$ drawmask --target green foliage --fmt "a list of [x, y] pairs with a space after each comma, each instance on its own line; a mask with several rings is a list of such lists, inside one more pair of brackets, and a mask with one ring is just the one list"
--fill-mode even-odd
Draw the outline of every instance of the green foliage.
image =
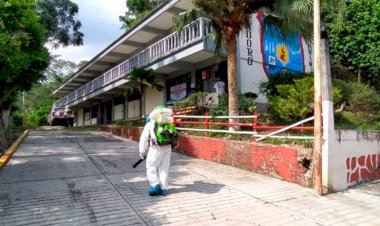
[[[275, 0], [272, 6], [268, 12], [269, 14], [264, 20], [264, 26], [269, 27], [275, 26], [279, 32], [275, 32], [272, 34], [279, 35], [285, 39], [296, 32], [297, 33], [301, 33], [303, 37], [307, 40], [312, 40], [313, 34], [313, 0]], [[342, 18], [344, 13], [345, 7], [344, 1], [340, 0], [326, 0], [321, 2], [321, 17], [323, 22], [328, 14], [332, 18], [331, 23], [333, 23], [337, 26], [341, 26], [343, 20]]]
[[228, 114], [228, 96], [226, 95], [220, 95], [219, 97], [219, 101], [217, 106], [213, 108], [210, 109], [210, 114], [214, 116], [227, 116]]
[[337, 123], [340, 127], [361, 128], [364, 126], [367, 128], [379, 128], [379, 124], [377, 123], [380, 119], [380, 96], [373, 87], [364, 84], [358, 83], [346, 83], [338, 80], [334, 80], [334, 84], [341, 90], [342, 96], [342, 101], [345, 105], [344, 111], [337, 114]]
[[184, 26], [188, 24], [202, 16], [202, 13], [197, 9], [194, 8], [175, 16], [172, 19], [172, 23], [174, 28], [177, 32], [181, 31]]
[[351, 87], [351, 93], [348, 97], [347, 101], [349, 109], [353, 112], [360, 112], [364, 113], [365, 112], [369, 114], [379, 114], [380, 110], [380, 97], [378, 93], [371, 87], [368, 85], [360, 83], [352, 83], [350, 89]]
[[276, 85], [276, 90], [278, 94], [268, 97], [269, 101], [268, 104], [270, 113], [274, 116], [275, 121], [280, 122], [287, 122], [285, 123], [295, 122], [300, 120], [306, 118], [306, 116], [312, 112], [313, 98], [314, 91], [313, 84], [313, 77], [306, 77], [302, 79], [295, 79], [293, 83]]
[[[292, 123], [304, 119], [313, 113], [314, 91], [314, 81], [312, 75], [298, 75], [293, 77], [289, 75], [284, 75], [284, 78], [279, 77], [269, 78], [268, 82], [261, 84], [261, 91], [268, 96], [268, 100], [269, 112], [274, 123]], [[343, 100], [343, 96], [340, 89], [333, 87], [332, 92], [333, 98], [335, 105], [339, 105]]]
[[51, 109], [51, 106], [46, 105], [38, 108], [29, 113], [26, 118], [26, 126], [30, 127], [35, 128], [46, 123], [46, 117], [49, 113]]
[[42, 77], [42, 72], [48, 64], [49, 58], [48, 50], [44, 47], [45, 35], [45, 29], [39, 23], [39, 19], [34, 10], [34, 2], [31, 0], [8, 0], [0, 2], [0, 107], [8, 100], [11, 95], [15, 95], [17, 91], [30, 89], [31, 85], [36, 82]]
[[372, 118], [364, 117], [361, 113], [357, 113], [349, 111], [344, 111], [336, 115], [335, 120], [336, 128], [339, 129], [352, 129], [373, 130], [380, 130], [380, 116], [375, 114]]
[[40, 23], [47, 31], [47, 41], [55, 47], [61, 45], [65, 46], [72, 45], [78, 46], [83, 44], [83, 34], [80, 30], [81, 26], [81, 22], [75, 18], [77, 14], [79, 9], [77, 4], [72, 2], [69, 0], [36, 0], [36, 10], [40, 17]]
[[[303, 119], [313, 114], [314, 88], [313, 77], [309, 75], [300, 75], [293, 77], [285, 74], [284, 77], [270, 77], [268, 82], [262, 83], [260, 89], [268, 97], [269, 113], [271, 123], [292, 123]], [[379, 123], [375, 123], [380, 119], [380, 96], [376, 92], [374, 88], [368, 85], [359, 83], [350, 83], [334, 78], [333, 83], [332, 94], [335, 108], [338, 109], [342, 107], [343, 112], [336, 113], [336, 122], [337, 128], [378, 128]]]
[[146, 123], [145, 119], [138, 119], [136, 120], [117, 120], [111, 123], [114, 125], [121, 126], [130, 126], [139, 127], [143, 127]]
[[[241, 115], [252, 115], [253, 113], [256, 109], [257, 103], [256, 105], [255, 99], [257, 98], [257, 94], [249, 92], [250, 93], [239, 94], [238, 97], [239, 103], [238, 101], [239, 107], [239, 111]], [[226, 95], [223, 95], [219, 96], [219, 102], [217, 106], [213, 108], [210, 109], [210, 114], [214, 116], [224, 116], [228, 115], [228, 96]]]
[[60, 56], [57, 56], [53, 55], [50, 62], [49, 67], [44, 71], [44, 75], [42, 79], [40, 80], [44, 83], [53, 83], [58, 87], [53, 88], [57, 88], [80, 68], [86, 63], [86, 61], [82, 61], [78, 63], [78, 64], [72, 61], [64, 60], [57, 58]]
[[128, 8], [128, 11], [124, 13], [126, 14], [123, 16], [119, 16], [119, 20], [123, 23], [123, 28], [127, 30], [134, 26], [135, 25], [145, 17], [153, 10], [158, 6], [166, 0], [126, 0], [126, 4]]
[[380, 34], [379, 30], [380, 18], [380, 1], [376, 0], [346, 0], [347, 5], [346, 6], [345, 22], [341, 27], [330, 21], [334, 19], [334, 15], [329, 15], [327, 22], [327, 27], [330, 40], [331, 52], [334, 59], [339, 64], [348, 68], [357, 73], [359, 78], [361, 77], [362, 81], [369, 82], [373, 85], [376, 85], [380, 80]]
[[295, 79], [306, 78], [304, 77], [311, 76], [311, 74], [291, 74], [287, 72], [284, 72], [284, 73], [271, 76], [268, 77], [268, 81], [266, 82], [261, 82], [259, 85], [259, 91], [260, 93], [265, 95], [266, 96], [272, 96], [277, 95], [279, 94], [276, 87], [278, 85], [283, 85], [292, 83]]
[[[72, 17], [76, 15], [75, 7], [67, 0], [63, 1], [48, 1], [38, 2], [37, 10], [33, 0], [6, 0], [0, 2], [0, 100], [0, 107], [11, 95], [15, 95], [19, 91], [30, 90], [33, 84], [43, 77], [43, 72], [48, 65], [49, 61], [49, 54], [44, 45], [47, 41], [54, 41], [62, 43], [64, 45], [73, 43], [66, 38], [58, 38], [67, 33], [70, 37], [71, 31], [75, 32], [79, 27], [72, 24]], [[48, 18], [55, 25], [48, 24]], [[58, 29], [61, 26], [66, 28]], [[64, 3], [69, 5], [62, 5]], [[41, 18], [38, 14], [42, 15]]]
[[25, 125], [31, 127], [36, 127], [42, 125], [46, 123], [47, 116], [50, 112], [52, 106], [55, 101], [59, 99], [58, 96], [53, 94], [53, 91], [57, 89], [60, 85], [62, 81], [70, 76], [78, 67], [74, 62], [69, 61], [59, 60], [53, 59], [48, 69], [45, 70], [44, 74], [44, 78], [43, 82], [38, 83], [33, 86], [30, 91], [24, 93], [24, 97], [21, 95], [18, 96], [18, 100], [14, 103], [14, 107], [12, 111], [12, 119], [16, 125], [22, 125], [24, 118]]
[[143, 68], [141, 68], [135, 67], [130, 74], [126, 76], [126, 80], [127, 79], [133, 82], [134, 84], [126, 89], [124, 96], [129, 96], [135, 94], [137, 91], [137, 87], [140, 87], [142, 93], [143, 92], [142, 88], [147, 87], [148, 87], [156, 89], [158, 91], [162, 91], [164, 87], [163, 85], [156, 81], [156, 78], [154, 74], [152, 69], [147, 70]]
[[206, 92], [197, 92], [199, 93], [194, 93], [185, 99], [181, 101], [174, 103], [174, 111], [178, 111], [182, 109], [182, 110], [188, 108], [186, 107], [191, 107], [195, 106], [196, 108], [191, 112], [194, 114], [203, 114], [207, 111], [209, 110], [209, 105], [210, 101], [207, 99], [208, 93]]
[[[7, 133], [8, 121], [7, 113], [11, 106], [13, 105], [19, 91], [27, 91], [43, 77], [43, 72], [49, 64], [50, 56], [45, 44], [48, 42], [55, 44], [60, 43], [64, 45], [73, 44], [81, 44], [81, 40], [82, 36], [77, 32], [80, 27], [80, 23], [75, 23], [74, 17], [77, 12], [74, 5], [68, 0], [61, 0], [57, 1], [49, 0], [44, 1], [26, 0], [2, 0], [0, 3], [0, 135], [0, 150], [7, 146], [7, 142], [6, 137], [9, 137]], [[32, 121], [34, 122], [38, 121], [35, 116]], [[37, 116], [42, 113], [36, 113]]]

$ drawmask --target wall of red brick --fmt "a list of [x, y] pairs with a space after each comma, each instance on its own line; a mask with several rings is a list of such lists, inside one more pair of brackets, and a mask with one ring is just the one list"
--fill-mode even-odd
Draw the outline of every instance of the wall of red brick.
[[[263, 144], [247, 141], [237, 141], [225, 139], [204, 137], [185, 135], [180, 135], [176, 151], [193, 157], [224, 164], [251, 171], [264, 175], [269, 176], [310, 187], [311, 185], [311, 166], [307, 166], [311, 163], [312, 150], [292, 146]], [[109, 132], [115, 135], [120, 136], [137, 141], [139, 140], [139, 136], [142, 131], [141, 127], [104, 126], [101, 130]]]

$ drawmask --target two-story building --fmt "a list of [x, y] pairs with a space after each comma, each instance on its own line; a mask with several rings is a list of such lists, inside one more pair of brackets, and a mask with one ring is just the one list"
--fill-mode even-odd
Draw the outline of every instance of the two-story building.
[[[149, 113], [156, 105], [171, 105], [175, 102], [186, 98], [189, 94], [200, 91], [207, 92], [217, 101], [217, 91], [228, 93], [227, 80], [227, 65], [224, 53], [221, 59], [216, 58], [214, 52], [215, 46], [211, 27], [206, 18], [200, 18], [185, 26], [179, 33], [174, 31], [172, 24], [172, 17], [194, 7], [191, 0], [171, 0], [161, 5], [136, 25], [122, 35], [80, 69], [67, 81], [58, 88], [55, 92], [63, 97], [54, 105], [58, 107], [69, 107], [75, 114], [75, 121], [74, 125], [79, 126], [109, 123], [116, 120], [138, 118]], [[261, 81], [266, 81], [267, 77], [285, 70], [296, 72], [309, 72], [312, 68], [312, 47], [305, 42], [301, 36], [296, 35], [285, 42], [259, 26], [265, 15], [260, 13], [252, 15], [251, 28], [243, 30], [237, 40], [238, 44], [238, 60], [237, 64], [238, 80], [238, 89], [240, 93], [251, 92], [258, 94], [258, 87]], [[157, 79], [166, 87], [163, 91], [147, 88], [143, 93], [143, 105], [140, 109], [140, 95], [132, 95], [124, 97], [125, 88], [134, 84], [124, 77], [129, 74], [134, 67], [144, 67], [148, 69], [153, 69]], [[265, 109], [266, 99], [263, 95], [259, 95], [257, 101], [259, 109]]]

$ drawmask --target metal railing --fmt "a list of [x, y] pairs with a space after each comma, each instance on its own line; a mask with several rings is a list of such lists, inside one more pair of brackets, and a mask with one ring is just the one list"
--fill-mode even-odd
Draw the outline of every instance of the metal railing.
[[[253, 115], [241, 116], [209, 116], [207, 112], [204, 116], [202, 115], [174, 115], [173, 117], [174, 123], [178, 131], [193, 131], [209, 133], [208, 132], [224, 133], [235, 134], [252, 135], [253, 141], [260, 141], [267, 138], [295, 139], [308, 140], [314, 139], [314, 136], [300, 136], [286, 135], [280, 136], [275, 134], [289, 130], [307, 131], [311, 131], [315, 128], [311, 126], [297, 126], [314, 119], [314, 117], [307, 118], [301, 121], [288, 126], [276, 126], [258, 125], [257, 120], [259, 115], [255, 112]], [[251, 131], [237, 131], [218, 129], [210, 129], [209, 126], [215, 126], [234, 127], [234, 126], [251, 128]], [[252, 123], [245, 122], [240, 123], [220, 122], [214, 122], [209, 120], [218, 119], [231, 119], [229, 118], [242, 119], [252, 119]], [[199, 125], [204, 126], [204, 129], [200, 128], [192, 128], [178, 127], [178, 125]], [[258, 134], [257, 130], [277, 130], [268, 134]], [[184, 121], [181, 119], [204, 119], [204, 121]]]
[[128, 59], [89, 82], [70, 93], [55, 103], [55, 106], [60, 107], [64, 106], [86, 95], [115, 81], [120, 79], [131, 72], [136, 67], [144, 67], [174, 52], [184, 48], [189, 45], [197, 41], [201, 40], [212, 32], [212, 30], [208, 19], [202, 17], [186, 25], [179, 33], [175, 32], [160, 40], [134, 56]]

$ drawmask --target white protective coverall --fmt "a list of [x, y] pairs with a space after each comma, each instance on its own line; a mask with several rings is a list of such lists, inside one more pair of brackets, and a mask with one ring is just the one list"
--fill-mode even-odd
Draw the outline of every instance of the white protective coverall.
[[151, 187], [155, 186], [159, 184], [162, 189], [168, 189], [168, 176], [170, 164], [171, 152], [172, 150], [171, 145], [163, 145], [161, 146], [153, 144], [152, 140], [156, 140], [156, 137], [154, 133], [154, 128], [155, 124], [154, 121], [151, 121], [146, 124], [140, 137], [139, 148], [140, 156], [143, 158], [146, 154], [147, 149], [149, 149], [146, 159], [147, 178], [148, 178]]

